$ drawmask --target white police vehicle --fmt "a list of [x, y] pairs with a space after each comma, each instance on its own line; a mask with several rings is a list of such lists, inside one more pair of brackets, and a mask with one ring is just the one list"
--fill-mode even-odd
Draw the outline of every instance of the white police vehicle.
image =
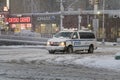
[[95, 48], [96, 50], [96, 39], [94, 33], [90, 31], [81, 30], [77, 31], [69, 30], [65, 30], [58, 32], [54, 37], [48, 40], [46, 49], [50, 52], [48, 53], [54, 53], [58, 51], [63, 52], [72, 53], [76, 51], [88, 51], [88, 53], [93, 53], [94, 51]]

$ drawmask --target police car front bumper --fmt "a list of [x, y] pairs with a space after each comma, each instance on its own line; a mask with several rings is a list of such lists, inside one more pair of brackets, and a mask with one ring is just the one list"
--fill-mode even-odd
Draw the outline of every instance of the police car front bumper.
[[59, 51], [65, 51], [66, 47], [60, 46], [46, 46], [46, 49], [50, 51], [50, 50]]

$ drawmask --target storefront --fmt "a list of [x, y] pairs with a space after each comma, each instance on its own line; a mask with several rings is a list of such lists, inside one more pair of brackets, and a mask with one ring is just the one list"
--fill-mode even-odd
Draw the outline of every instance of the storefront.
[[9, 12], [7, 11], [5, 12], [0, 12], [0, 33], [1, 35], [3, 30], [4, 32], [7, 31], [8, 27], [8, 21], [7, 23], [6, 19], [8, 16]]
[[11, 16], [13, 17], [9, 17], [7, 20], [9, 24], [9, 30], [13, 31], [14, 33], [21, 32], [21, 30], [31, 30], [32, 29], [31, 16]]
[[[46, 15], [42, 14], [43, 15], [31, 15], [27, 16], [29, 15], [23, 16], [24, 15], [20, 16], [10, 16], [7, 20], [7, 21], [9, 24], [9, 30], [10, 30], [16, 33], [19, 32], [21, 32], [23, 30], [28, 30], [36, 32], [41, 34], [42, 35], [50, 35], [48, 34], [52, 35], [56, 33], [56, 32], [60, 30], [60, 15], [55, 15], [57, 14], [51, 15], [51, 14]], [[105, 14], [105, 18], [104, 19], [105, 19], [104, 26], [105, 34], [104, 32], [105, 37], [105, 41], [116, 41], [116, 39], [120, 37], [120, 17], [114, 17], [107, 14]], [[64, 15], [63, 22], [63, 27], [66, 28], [78, 28], [78, 15]], [[94, 15], [90, 14], [85, 14], [80, 16], [82, 16], [82, 17], [80, 26], [83, 27], [83, 26], [92, 30], [94, 29], [93, 27], [93, 23]], [[102, 27], [103, 22], [103, 16], [101, 15], [97, 15], [96, 17], [99, 21], [98, 27], [97, 30], [97, 36], [98, 40], [102, 40], [103, 36], [103, 25]]]
[[33, 16], [32, 20], [33, 26], [33, 30], [38, 33], [43, 34], [52, 34], [57, 33], [55, 32], [59, 30], [59, 29], [58, 25], [59, 27], [59, 16], [47, 15], [33, 15], [32, 18]]

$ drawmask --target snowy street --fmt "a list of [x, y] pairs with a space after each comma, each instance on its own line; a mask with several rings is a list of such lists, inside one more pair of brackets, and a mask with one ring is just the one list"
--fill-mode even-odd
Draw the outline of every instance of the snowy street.
[[120, 0], [0, 0], [0, 80], [120, 80]]
[[69, 65], [75, 65], [79, 66], [80, 65], [84, 65], [90, 67], [110, 69], [110, 70], [113, 69], [117, 71], [119, 70], [120, 71], [119, 67], [120, 63], [120, 61], [119, 60], [115, 60], [115, 55], [120, 52], [120, 46], [115, 46], [109, 45], [107, 46], [103, 46], [97, 47], [99, 48], [95, 50], [93, 54], [89, 54], [84, 52], [79, 53], [75, 53], [69, 54], [70, 53], [64, 54], [63, 53], [49, 54], [48, 52], [45, 48], [45, 46], [0, 46], [0, 62], [7, 62], [24, 63], [33, 63], [38, 64], [43, 63], [47, 64], [46, 63], [54, 64]]
[[80, 53], [64, 54], [59, 53], [57, 54], [49, 54], [47, 50], [43, 48], [45, 48], [46, 47], [38, 46], [0, 46], [0, 79], [5, 80], [120, 80], [120, 75], [119, 77], [120, 71], [120, 67], [119, 69], [120, 64], [120, 60], [115, 60], [115, 54], [119, 52], [120, 52], [120, 46], [101, 46], [92, 54], [88, 54], [84, 52]]
[[58, 65], [42, 64], [38, 65], [32, 64], [24, 64], [8, 63], [0, 63], [0, 80], [120, 80], [119, 72], [110, 71], [102, 69], [98, 69], [90, 68], [82, 66], [77, 67], [75, 66], [62, 66]]

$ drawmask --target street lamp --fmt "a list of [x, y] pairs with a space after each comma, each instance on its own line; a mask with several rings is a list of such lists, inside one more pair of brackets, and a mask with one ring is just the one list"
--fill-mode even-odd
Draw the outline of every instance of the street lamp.
[[102, 12], [98, 11], [97, 14], [100, 15], [101, 13]]

